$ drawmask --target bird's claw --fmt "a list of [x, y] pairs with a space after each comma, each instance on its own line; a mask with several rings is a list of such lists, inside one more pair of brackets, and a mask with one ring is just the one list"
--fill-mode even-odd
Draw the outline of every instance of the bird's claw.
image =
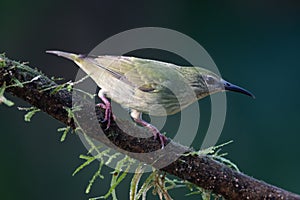
[[159, 140], [162, 146], [161, 148], [163, 149], [164, 148], [167, 141], [167, 137], [161, 133], [160, 132], [157, 128], [150, 124], [148, 124], [145, 126], [149, 129], [150, 129], [154, 136], [154, 140], [157, 140], [155, 139], [159, 138]]
[[107, 124], [105, 130], [106, 130], [110, 127], [111, 121], [112, 111], [111, 106], [112, 105], [108, 102], [104, 103], [99, 103], [96, 105], [103, 109], [105, 109], [105, 114], [104, 119], [100, 122], [102, 123], [107, 122]]
[[156, 141], [157, 137], [158, 137], [162, 146], [161, 148], [163, 149], [164, 148], [167, 141], [167, 137], [161, 133], [159, 132], [157, 132], [155, 136], [154, 134], [154, 138]]

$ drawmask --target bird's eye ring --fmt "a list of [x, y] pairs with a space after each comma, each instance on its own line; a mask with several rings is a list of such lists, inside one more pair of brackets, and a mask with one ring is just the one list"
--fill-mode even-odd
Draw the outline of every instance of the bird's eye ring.
[[215, 83], [215, 79], [213, 77], [209, 76], [207, 76], [206, 79], [206, 83], [210, 85], [211, 85]]

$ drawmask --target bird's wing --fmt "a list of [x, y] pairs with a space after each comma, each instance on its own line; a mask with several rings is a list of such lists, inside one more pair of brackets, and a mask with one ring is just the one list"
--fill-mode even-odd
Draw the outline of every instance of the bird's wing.
[[154, 60], [144, 59], [134, 57], [120, 56], [99, 56], [95, 58], [89, 58], [91, 62], [104, 69], [111, 74], [111, 75], [127, 84], [129, 84], [135, 88], [140, 90], [144, 92], [158, 92], [163, 89], [165, 85], [169, 83], [171, 77], [178, 76], [177, 71], [171, 69], [178, 67], [178, 66], [171, 64]]

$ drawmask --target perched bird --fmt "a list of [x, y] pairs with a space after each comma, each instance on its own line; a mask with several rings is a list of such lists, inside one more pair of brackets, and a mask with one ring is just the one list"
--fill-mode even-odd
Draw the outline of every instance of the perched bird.
[[107, 121], [107, 128], [109, 128], [111, 115], [111, 105], [106, 96], [110, 98], [121, 105], [130, 109], [130, 115], [135, 122], [151, 130], [156, 140], [158, 136], [163, 148], [167, 139], [157, 128], [142, 119], [142, 113], [149, 113], [154, 116], [161, 116], [175, 114], [196, 101], [213, 93], [225, 91], [233, 91], [245, 94], [249, 96], [254, 97], [252, 93], [240, 87], [226, 81], [214, 73], [206, 69], [199, 67], [184, 67], [169, 63], [153, 60], [134, 57], [122, 56], [92, 56], [80, 55], [59, 51], [45, 51], [48, 53], [55, 54], [59, 56], [64, 57], [73, 61], [86, 73], [90, 76], [101, 89], [98, 94], [103, 103], [97, 104], [105, 109], [105, 121]]

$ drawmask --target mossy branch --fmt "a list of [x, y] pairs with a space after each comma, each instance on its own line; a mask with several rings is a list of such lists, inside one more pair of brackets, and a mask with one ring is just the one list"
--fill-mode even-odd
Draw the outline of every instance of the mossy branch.
[[[176, 176], [181, 179], [191, 182], [200, 187], [222, 196], [227, 199], [237, 200], [244, 199], [283, 199], [300, 200], [300, 196], [248, 176], [229, 167], [215, 160], [211, 156], [190, 154], [190, 149], [186, 147], [169, 140], [168, 147], [171, 153], [176, 154], [176, 152], [186, 152], [187, 154], [181, 156], [175, 161], [160, 170]], [[66, 108], [72, 109], [72, 98], [79, 102], [81, 107], [85, 112], [81, 112], [81, 118], [92, 119], [96, 117], [101, 125], [106, 126], [100, 122], [103, 117], [103, 110], [97, 108], [95, 117], [95, 105], [79, 96], [72, 96], [72, 92], [66, 89], [62, 89], [58, 91], [48, 90], [43, 89], [57, 86], [56, 83], [40, 72], [24, 64], [8, 59], [2, 54], [0, 57], [0, 82], [1, 90], [8, 92], [26, 101], [38, 109], [45, 112], [73, 129], [77, 129], [73, 119], [68, 112]], [[88, 136], [109, 146], [114, 145], [118, 147], [118, 151], [145, 163], [151, 164], [155, 167], [157, 167], [154, 162], [160, 159], [160, 155], [153, 154], [145, 156], [144, 152], [152, 152], [161, 148], [160, 143], [152, 138], [137, 138], [125, 133], [113, 122], [110, 128], [102, 134], [99, 133], [99, 127], [91, 127], [85, 124], [81, 124]], [[131, 129], [131, 125], [128, 122], [128, 129], [122, 129], [127, 130], [143, 132], [141, 129]], [[161, 158], [167, 162], [168, 155]]]

